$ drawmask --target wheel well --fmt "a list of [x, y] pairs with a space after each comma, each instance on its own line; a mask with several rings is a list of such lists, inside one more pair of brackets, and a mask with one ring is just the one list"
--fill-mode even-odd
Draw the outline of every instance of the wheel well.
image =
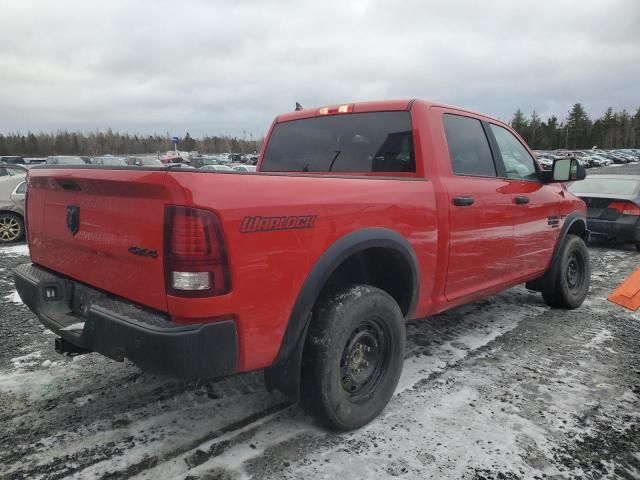
[[411, 307], [414, 288], [413, 272], [407, 261], [402, 254], [390, 248], [380, 247], [370, 247], [353, 254], [343, 261], [333, 272], [325, 284], [319, 297], [323, 297], [327, 293], [351, 284], [367, 284], [382, 289], [395, 299], [405, 317], [407, 316]]
[[10, 210], [0, 210], [0, 215], [5, 214], [10, 214], [15, 216], [19, 218], [23, 221], [24, 221], [24, 216], [17, 212]]
[[576, 220], [569, 228], [567, 232], [567, 234], [571, 234], [579, 236], [583, 239], [586, 234], [586, 230], [587, 231], [584, 221], [580, 220]]

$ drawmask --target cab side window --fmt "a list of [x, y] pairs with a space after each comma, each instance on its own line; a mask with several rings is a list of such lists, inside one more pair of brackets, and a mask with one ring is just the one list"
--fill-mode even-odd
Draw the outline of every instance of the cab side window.
[[533, 159], [526, 149], [514, 135], [506, 129], [497, 125], [491, 124], [489, 125], [498, 145], [506, 171], [507, 178], [513, 179], [536, 180], [538, 179], [537, 173]]
[[444, 114], [443, 119], [453, 173], [457, 175], [496, 177], [496, 169], [485, 132], [480, 121], [474, 118], [451, 114]]

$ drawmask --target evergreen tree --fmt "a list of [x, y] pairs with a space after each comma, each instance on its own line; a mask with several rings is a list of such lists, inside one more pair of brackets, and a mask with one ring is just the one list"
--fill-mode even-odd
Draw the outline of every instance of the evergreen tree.
[[26, 145], [26, 150], [25, 154], [34, 156], [38, 156], [39, 154], [38, 141], [36, 137], [33, 133], [29, 132], [28, 131]]
[[519, 108], [515, 113], [511, 121], [511, 126], [521, 135], [526, 137], [526, 132], [528, 124], [526, 117]]
[[565, 146], [572, 149], [581, 148], [590, 148], [592, 145], [588, 145], [590, 138], [589, 136], [592, 124], [590, 119], [581, 103], [575, 103], [568, 114], [567, 122], [565, 126], [566, 130]]
[[[538, 115], [535, 110], [532, 113], [531, 119], [529, 123], [529, 128], [530, 134], [528, 140], [527, 140], [531, 148], [536, 148], [536, 140], [539, 140], [541, 127], [541, 121]], [[535, 136], [538, 135], [538, 138]]]
[[187, 131], [185, 136], [182, 140], [180, 145], [182, 150], [187, 151], [191, 151], [195, 150], [196, 142], [190, 135]]

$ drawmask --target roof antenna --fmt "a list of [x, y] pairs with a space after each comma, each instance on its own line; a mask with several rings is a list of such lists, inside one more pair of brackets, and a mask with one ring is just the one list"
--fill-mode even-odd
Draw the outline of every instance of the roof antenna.
[[300, 103], [296, 102], [295, 107], [295, 111], [299, 111], [303, 109], [302, 105]]

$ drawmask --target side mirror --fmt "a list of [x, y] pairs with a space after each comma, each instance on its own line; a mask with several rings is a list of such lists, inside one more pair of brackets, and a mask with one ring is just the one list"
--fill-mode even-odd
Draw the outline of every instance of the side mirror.
[[551, 172], [548, 172], [544, 179], [545, 183], [566, 182], [570, 182], [582, 180], [586, 177], [586, 170], [584, 165], [574, 158], [562, 158], [554, 161]]

